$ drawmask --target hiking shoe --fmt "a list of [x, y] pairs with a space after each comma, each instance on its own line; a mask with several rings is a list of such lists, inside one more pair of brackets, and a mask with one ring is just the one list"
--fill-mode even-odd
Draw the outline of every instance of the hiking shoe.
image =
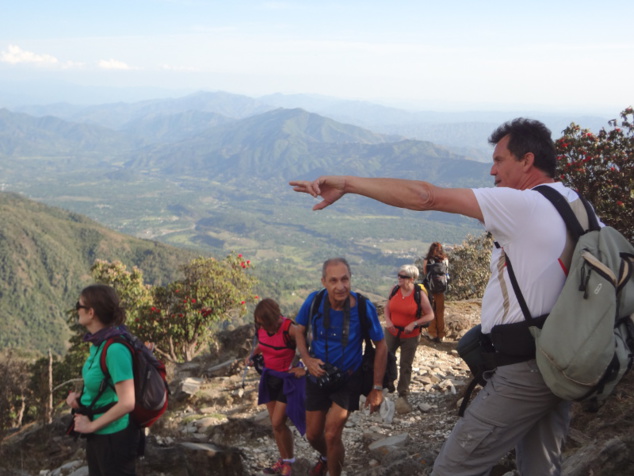
[[283, 462], [281, 469], [279, 473], [280, 475], [285, 476], [291, 476], [292, 474], [292, 467], [290, 463], [288, 462]]
[[406, 414], [411, 412], [412, 411], [412, 407], [409, 403], [406, 396], [400, 396], [397, 400], [395, 405], [395, 409], [398, 414]]
[[[265, 474], [284, 474], [281, 472], [285, 464], [289, 465], [289, 470], [291, 466], [284, 462], [282, 458], [280, 458], [269, 468], [264, 469], [263, 472]], [[291, 474], [290, 472], [286, 474]]]
[[320, 458], [313, 468], [309, 471], [309, 476], [325, 476], [327, 472], [327, 462]]

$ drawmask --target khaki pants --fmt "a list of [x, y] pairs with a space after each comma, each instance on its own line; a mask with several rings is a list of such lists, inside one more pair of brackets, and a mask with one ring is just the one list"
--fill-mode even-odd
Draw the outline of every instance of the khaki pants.
[[399, 396], [407, 396], [409, 393], [409, 388], [411, 380], [412, 370], [412, 365], [420, 338], [420, 334], [415, 337], [403, 338], [393, 336], [389, 331], [385, 330], [385, 339], [388, 350], [395, 353], [398, 347], [401, 347], [399, 363], [399, 377], [397, 387]]
[[437, 294], [433, 294], [433, 301], [432, 306], [434, 313], [434, 319], [430, 323], [427, 329], [428, 334], [433, 338], [438, 338], [443, 339], [446, 335], [444, 316], [444, 309], [445, 293], [439, 293]]
[[487, 384], [468, 407], [464, 417], [459, 419], [448, 439], [444, 444], [435, 462], [432, 476], [487, 476], [492, 467], [511, 450], [515, 447], [517, 468], [522, 476], [558, 476], [561, 472], [561, 451], [570, 423], [570, 403], [555, 396], [546, 385], [534, 360], [500, 367], [487, 377]]

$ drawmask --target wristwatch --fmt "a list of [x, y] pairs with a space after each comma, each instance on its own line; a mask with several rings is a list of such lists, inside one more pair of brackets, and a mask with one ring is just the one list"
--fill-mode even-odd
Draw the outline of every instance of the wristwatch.
[[384, 388], [380, 385], [373, 385], [373, 390], [377, 390], [382, 391], [382, 388]]

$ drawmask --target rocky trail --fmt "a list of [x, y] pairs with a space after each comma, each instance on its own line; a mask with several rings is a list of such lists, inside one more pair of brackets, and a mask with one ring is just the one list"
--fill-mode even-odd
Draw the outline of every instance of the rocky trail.
[[[219, 347], [209, 355], [171, 369], [172, 401], [169, 412], [151, 429], [145, 458], [140, 460], [138, 474], [155, 476], [226, 475], [258, 475], [275, 461], [278, 455], [267, 414], [263, 406], [257, 406], [257, 389], [258, 375], [253, 369], [244, 374], [243, 358], [250, 346], [249, 327], [244, 327], [219, 335]], [[422, 338], [416, 354], [408, 409], [390, 393], [380, 412], [371, 415], [365, 411], [354, 412], [346, 425], [343, 436], [346, 449], [345, 475], [428, 475], [435, 457], [457, 419], [457, 407], [472, 376], [455, 350], [458, 338], [479, 320], [480, 301], [447, 302], [448, 338], [441, 344]], [[616, 393], [598, 413], [585, 413], [580, 404], [575, 404], [572, 429], [566, 447], [563, 475], [569, 476], [634, 475], [634, 435], [631, 429], [634, 422], [634, 378], [631, 373], [619, 386]], [[85, 476], [83, 441], [74, 441], [63, 434], [69, 416], [62, 416], [50, 425], [32, 425], [5, 437], [0, 446], [0, 474], [10, 476]], [[316, 460], [316, 453], [293, 427], [296, 461], [293, 474], [304, 475]], [[512, 451], [492, 472], [493, 476], [514, 474]]]

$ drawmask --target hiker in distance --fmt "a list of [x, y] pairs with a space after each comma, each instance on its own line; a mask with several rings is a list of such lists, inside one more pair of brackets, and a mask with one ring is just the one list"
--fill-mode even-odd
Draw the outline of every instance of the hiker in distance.
[[444, 320], [445, 294], [447, 289], [448, 275], [448, 259], [440, 242], [433, 242], [430, 247], [426, 256], [423, 262], [423, 273], [425, 280], [432, 295], [430, 299], [434, 313], [434, 318], [427, 329], [427, 334], [433, 341], [438, 343], [443, 342], [446, 334], [445, 324]]
[[[91, 343], [89, 355], [82, 369], [84, 385], [83, 392], [71, 392], [65, 401], [74, 411], [74, 431], [86, 436], [86, 457], [90, 476], [134, 476], [137, 453], [141, 435], [140, 430], [130, 419], [129, 414], [135, 407], [135, 393], [132, 354], [124, 344], [114, 343], [109, 347], [106, 358], [106, 363], [113, 385], [107, 385], [100, 397], [100, 387], [105, 377], [100, 365], [100, 361], [103, 345], [109, 338], [119, 335], [123, 332], [119, 327], [125, 323], [125, 314], [115, 290], [108, 285], [96, 284], [87, 287], [82, 291], [76, 306], [78, 321], [88, 332], [83, 339]], [[99, 408], [114, 405], [104, 412], [99, 414]], [[98, 410], [90, 419], [92, 409]]]
[[[383, 178], [363, 178], [351, 176], [323, 176], [313, 181], [291, 181], [294, 190], [323, 198], [312, 210], [321, 210], [349, 193], [360, 195], [397, 207], [422, 211], [431, 210], [460, 214], [479, 220], [497, 243], [491, 258], [491, 276], [483, 297], [481, 318], [482, 332], [486, 337], [493, 331], [512, 329], [525, 319], [511, 284], [507, 263], [509, 259], [532, 316], [542, 316], [550, 311], [562, 289], [566, 276], [562, 256], [567, 243], [566, 227], [558, 212], [546, 198], [531, 188], [544, 184], [562, 194], [574, 209], [580, 202], [576, 193], [555, 180], [556, 153], [549, 129], [539, 121], [519, 118], [498, 127], [488, 140], [494, 145], [492, 170], [495, 188], [468, 189], [439, 187], [423, 181]], [[523, 476], [560, 475], [562, 446], [569, 428], [570, 404], [555, 396], [546, 385], [532, 357], [523, 356], [521, 362], [503, 358], [519, 344], [516, 340], [533, 338], [526, 332], [517, 337], [503, 337], [496, 342], [494, 357], [502, 361], [495, 370], [487, 373], [488, 382], [469, 406], [463, 418], [459, 419], [436, 459], [432, 474], [436, 476], [486, 475], [509, 450], [515, 447], [517, 468]]]
[[399, 375], [399, 380], [396, 388], [399, 398], [396, 403], [396, 408], [399, 413], [408, 413], [411, 409], [408, 398], [412, 372], [412, 365], [420, 339], [421, 327], [432, 320], [434, 316], [426, 291], [422, 285], [415, 283], [419, 275], [418, 267], [412, 264], [408, 264], [400, 267], [397, 275], [398, 283], [392, 290], [385, 307], [384, 313], [386, 329], [385, 338], [388, 350], [394, 353], [400, 346]]
[[349, 263], [343, 258], [333, 258], [323, 262], [321, 282], [325, 289], [310, 294], [300, 309], [296, 319], [298, 330], [296, 334], [297, 349], [309, 373], [306, 383], [306, 436], [311, 446], [320, 453], [319, 459], [309, 474], [313, 476], [337, 476], [341, 474], [345, 457], [345, 450], [342, 438], [343, 428], [350, 414], [359, 408], [359, 398], [363, 389], [362, 361], [363, 357], [362, 343], [366, 329], [375, 347], [373, 385], [365, 403], [373, 413], [378, 410], [383, 400], [382, 388], [387, 358], [387, 350], [381, 325], [374, 305], [362, 295], [351, 291], [351, 273]]
[[292, 475], [292, 465], [295, 461], [293, 450], [293, 435], [287, 424], [288, 415], [302, 436], [305, 432], [305, 418], [304, 393], [306, 368], [293, 366], [295, 356], [297, 327], [290, 319], [283, 317], [278, 302], [267, 297], [258, 303], [254, 311], [254, 319], [257, 329], [258, 343], [249, 359], [258, 354], [262, 354], [264, 365], [259, 386], [258, 404], [266, 404], [273, 431], [273, 435], [281, 457], [269, 468], [264, 469], [263, 474], [277, 474], [288, 476]]

